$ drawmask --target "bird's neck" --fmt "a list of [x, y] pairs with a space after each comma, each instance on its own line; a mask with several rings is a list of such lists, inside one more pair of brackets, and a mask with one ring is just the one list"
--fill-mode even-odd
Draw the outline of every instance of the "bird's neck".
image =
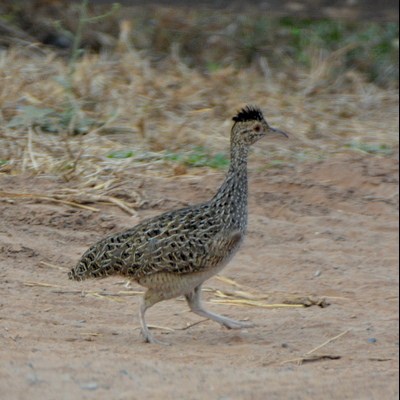
[[212, 200], [211, 203], [221, 210], [223, 209], [224, 217], [228, 225], [233, 225], [245, 231], [247, 224], [247, 210], [248, 188], [247, 169], [248, 147], [238, 147], [232, 146], [231, 151], [231, 163], [230, 168], [223, 183], [217, 193]]

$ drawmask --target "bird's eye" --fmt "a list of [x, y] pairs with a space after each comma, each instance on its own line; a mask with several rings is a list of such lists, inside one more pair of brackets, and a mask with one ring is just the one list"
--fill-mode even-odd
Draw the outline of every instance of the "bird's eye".
[[257, 126], [254, 127], [254, 131], [256, 132], [260, 132], [261, 128], [258, 124]]

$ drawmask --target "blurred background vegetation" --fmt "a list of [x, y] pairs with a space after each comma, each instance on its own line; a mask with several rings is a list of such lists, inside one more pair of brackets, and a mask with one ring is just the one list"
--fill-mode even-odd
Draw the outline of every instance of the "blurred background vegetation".
[[[181, 59], [188, 67], [211, 71], [228, 66], [239, 68], [247, 67], [264, 57], [272, 67], [289, 69], [293, 67], [310, 68], [315, 51], [340, 52], [340, 61], [332, 71], [337, 77], [350, 67], [364, 74], [368, 80], [387, 87], [397, 86], [399, 70], [399, 27], [396, 16], [384, 18], [381, 8], [385, 6], [379, 2], [381, 14], [378, 20], [353, 20], [366, 12], [365, 3], [370, 7], [368, 0], [356, 2], [359, 12], [352, 13], [350, 19], [310, 18], [318, 12], [308, 10], [309, 17], [297, 15], [307, 15], [306, 11], [301, 12], [303, 5], [306, 1], [290, 2], [286, 12], [280, 11], [276, 13], [257, 9], [257, 1], [245, 3], [239, 12], [232, 11], [228, 4], [236, 2], [222, 2], [227, 8], [221, 11], [206, 8], [166, 7], [157, 4], [191, 4], [186, 1], [152, 2], [144, 8], [142, 1], [124, 1], [125, 5], [136, 4], [111, 13], [109, 17], [94, 21], [87, 27], [81, 46], [88, 50], [97, 51], [116, 48], [120, 35], [129, 36], [129, 40], [136, 49], [146, 52], [154, 63], [170, 55], [172, 46], [178, 46]], [[73, 36], [78, 27], [80, 2], [73, 3], [59, 0], [10, 1], [0, 0], [2, 28], [0, 23], [1, 42], [5, 48], [17, 41], [19, 36], [32, 42], [37, 41], [63, 49], [72, 48]], [[91, 0], [88, 14], [101, 15], [110, 11], [112, 2]], [[340, 9], [348, 9], [340, 2], [330, 2], [330, 7], [336, 6], [338, 10], [335, 15], [340, 15]], [[7, 38], [7, 29], [11, 25], [15, 30], [10, 30]], [[121, 21], [126, 21], [125, 26], [121, 29]], [[390, 12], [389, 3], [385, 5]]]
[[[125, 2], [121, 8], [108, 1], [92, 1], [85, 7], [85, 0], [77, 2], [58, 0], [9, 1], [0, 0], [0, 116], [3, 126], [0, 130], [0, 164], [4, 171], [66, 171], [74, 175], [94, 168], [83, 160], [99, 161], [97, 153], [102, 154], [102, 161], [121, 168], [121, 161], [128, 158], [144, 165], [149, 161], [156, 165], [208, 166], [226, 168], [228, 161], [226, 134], [209, 141], [208, 133], [224, 131], [237, 108], [251, 101], [266, 110], [275, 125], [295, 134], [287, 149], [277, 145], [262, 145], [256, 152], [269, 157], [271, 166], [279, 166], [289, 161], [325, 157], [336, 151], [354, 151], [366, 154], [389, 156], [398, 155], [399, 26], [393, 1], [374, 9], [376, 17], [372, 21], [363, 2], [331, 2], [316, 11], [307, 0], [275, 2], [276, 10], [260, 8], [257, 1], [248, 2], [248, 7], [238, 7], [236, 2], [220, 2], [220, 9], [185, 6], [188, 2]], [[173, 167], [183, 174], [185, 169]]]

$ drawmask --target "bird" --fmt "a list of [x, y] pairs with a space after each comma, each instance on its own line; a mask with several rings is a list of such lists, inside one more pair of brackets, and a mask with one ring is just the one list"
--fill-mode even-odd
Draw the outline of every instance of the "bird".
[[252, 328], [254, 324], [236, 321], [213, 313], [204, 308], [201, 298], [202, 286], [204, 282], [220, 272], [229, 262], [237, 252], [245, 237], [248, 219], [248, 175], [247, 166], [249, 150], [252, 145], [262, 138], [275, 133], [288, 137], [285, 132], [270, 127], [259, 107], [248, 105], [234, 115], [230, 141], [231, 162], [224, 181], [213, 198], [206, 202], [167, 212], [145, 220], [132, 228], [105, 238], [88, 249], [77, 264], [69, 273], [69, 278], [79, 281], [89, 278], [96, 278], [117, 275], [123, 276], [141, 285], [147, 289], [142, 298], [139, 309], [139, 318], [142, 338], [147, 343], [165, 344], [154, 337], [147, 325], [145, 317], [146, 311], [157, 303], [181, 296], [185, 297], [191, 311], [198, 315], [217, 322], [229, 329]]

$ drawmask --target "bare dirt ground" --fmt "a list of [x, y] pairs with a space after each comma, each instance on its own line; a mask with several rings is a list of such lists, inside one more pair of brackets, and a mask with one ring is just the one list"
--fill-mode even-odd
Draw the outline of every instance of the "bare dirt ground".
[[[203, 295], [209, 309], [229, 317], [257, 322], [257, 328], [241, 331], [226, 331], [213, 322], [203, 322], [183, 330], [200, 319], [189, 312], [182, 299], [161, 303], [148, 312], [149, 323], [174, 330], [156, 329], [155, 336], [170, 343], [170, 347], [144, 344], [139, 337], [137, 311], [140, 296], [111, 296], [122, 291], [143, 290], [133, 283], [127, 288], [119, 277], [82, 283], [69, 281], [65, 270], [47, 265], [71, 268], [90, 244], [109, 234], [133, 226], [144, 218], [181, 206], [185, 202], [193, 203], [209, 199], [223, 178], [223, 173], [211, 170], [190, 170], [191, 176], [174, 177], [169, 180], [131, 176], [124, 189], [138, 190], [149, 202], [138, 211], [138, 217], [129, 217], [114, 205], [104, 204], [95, 212], [43, 201], [2, 197], [0, 205], [0, 397], [5, 400], [16, 399], [255, 399], [314, 399], [389, 400], [398, 398], [398, 286], [398, 160], [360, 155], [342, 154], [320, 163], [304, 163], [250, 173], [250, 201], [249, 232], [242, 249], [222, 274], [239, 283], [242, 291], [269, 294], [279, 292], [283, 297], [317, 295], [331, 304], [326, 307], [282, 308], [272, 309], [211, 303], [214, 291]], [[0, 190], [41, 194], [58, 189], [77, 187], [78, 183], [66, 183], [55, 177], [10, 176], [4, 173], [0, 178]], [[340, 337], [311, 353], [327, 357], [299, 364], [295, 361], [343, 332]], [[206, 283], [206, 288], [236, 289], [231, 285], [215, 278]]]

